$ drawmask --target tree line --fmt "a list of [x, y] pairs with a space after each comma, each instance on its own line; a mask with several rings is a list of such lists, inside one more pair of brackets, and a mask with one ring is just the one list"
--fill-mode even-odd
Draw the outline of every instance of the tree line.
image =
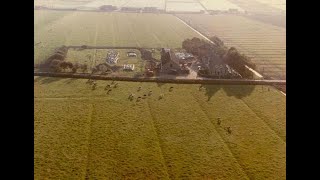
[[80, 69], [83, 71], [81, 72], [86, 72], [88, 68], [87, 64], [81, 64], [77, 63], [67, 62], [65, 60], [68, 50], [69, 49], [65, 46], [62, 46], [55, 50], [55, 51], [44, 63], [40, 65], [40, 69], [41, 68], [49, 69], [55, 72], [60, 72], [68, 70], [70, 70], [74, 73], [75, 73]]
[[205, 56], [211, 56], [212, 54], [216, 55], [221, 58], [222, 58], [223, 62], [227, 64], [234, 69], [244, 78], [251, 78], [253, 77], [253, 73], [244, 66], [247, 66], [255, 70], [256, 66], [253, 62], [252, 62], [250, 58], [245, 55], [240, 53], [235, 47], [227, 48], [229, 47], [225, 46], [224, 42], [216, 36], [215, 36], [208, 38], [214, 43], [211, 43], [202, 39], [197, 38], [195, 37], [191, 39], [187, 39], [182, 42], [182, 48], [186, 50], [187, 52], [197, 56], [201, 58]]

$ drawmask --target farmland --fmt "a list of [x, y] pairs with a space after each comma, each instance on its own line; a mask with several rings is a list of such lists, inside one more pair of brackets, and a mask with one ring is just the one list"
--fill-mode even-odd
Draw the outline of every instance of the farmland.
[[224, 41], [227, 46], [234, 46], [247, 56], [251, 57], [253, 62], [257, 65], [258, 71], [267, 76], [277, 79], [286, 79], [286, 29], [279, 27], [263, 23], [240, 16], [228, 15], [215, 15], [217, 16], [203, 15], [180, 14], [177, 16], [181, 18], [186, 22], [199, 31], [209, 37], [216, 35]]
[[249, 12], [251, 12], [259, 14], [270, 14], [268, 15], [275, 14], [284, 13], [284, 12], [286, 9], [286, 1], [284, 0], [227, 0], [234, 4]]
[[[286, 179], [286, 139], [285, 128], [286, 120], [285, 107], [285, 96], [272, 87], [260, 86], [231, 86], [205, 85], [203, 89], [199, 90], [199, 85], [127, 82], [118, 82], [119, 86], [107, 94], [104, 88], [111, 81], [97, 81], [97, 88], [93, 91], [85, 80], [35, 77], [34, 82], [35, 108], [34, 131], [34, 145], [35, 179], [174, 179]], [[135, 93], [135, 99], [139, 96], [144, 97], [149, 91], [153, 93], [142, 98], [140, 102], [128, 100], [128, 94]], [[232, 127], [232, 133], [228, 134], [224, 128]], [[221, 125], [217, 124], [217, 118], [221, 118]], [[159, 100], [159, 94], [164, 94], [164, 98]], [[172, 85], [173, 91], [168, 91]], [[137, 91], [140, 85], [141, 90]]]
[[84, 6], [88, 3], [93, 1], [89, 0], [67, 0], [69, 1], [63, 0], [34, 0], [34, 6], [42, 6], [52, 8], [75, 8], [79, 7]]
[[263, 4], [265, 4], [273, 7], [276, 8], [283, 10], [286, 10], [286, 1], [284, 0], [256, 0], [259, 2]]
[[250, 13], [246, 15], [246, 17], [266, 23], [274, 25], [281, 27], [286, 28], [286, 9], [285, 0], [227, 0], [229, 1], [240, 7], [244, 10]]
[[186, 12], [186, 11], [191, 12], [198, 12], [202, 10], [204, 10], [202, 6], [196, 1], [191, 1], [193, 0], [187, 1], [170, 1], [168, 0], [166, 4], [166, 11], [168, 12], [172, 11], [179, 12], [179, 11]]
[[76, 45], [109, 46], [125, 46], [148, 47], [181, 47], [181, 43], [184, 39], [194, 37], [201, 37], [196, 33], [187, 27], [181, 22], [171, 15], [165, 14], [145, 14], [123, 13], [110, 13], [88, 12], [79, 12], [81, 11], [72, 12], [62, 11], [64, 12], [36, 10], [35, 12], [35, 31], [34, 36], [35, 46], [34, 61], [36, 64], [41, 62], [53, 53], [54, 49], [63, 45]]
[[64, 0], [35, 0], [35, 6], [43, 6], [53, 8], [73, 8], [82, 9], [95, 10], [99, 9], [100, 6], [107, 5], [111, 5], [119, 7], [117, 8], [126, 7], [142, 7], [140, 8], [147, 7], [156, 7], [160, 9], [164, 9], [165, 0], [81, 0], [77, 1], [70, 0], [66, 1]]
[[209, 0], [199, 0], [200, 4], [201, 2], [203, 6], [208, 10], [217, 10], [226, 11], [230, 9], [238, 9], [238, 11], [243, 11], [243, 9], [236, 5], [232, 3], [227, 0], [213, 0], [215, 1]]

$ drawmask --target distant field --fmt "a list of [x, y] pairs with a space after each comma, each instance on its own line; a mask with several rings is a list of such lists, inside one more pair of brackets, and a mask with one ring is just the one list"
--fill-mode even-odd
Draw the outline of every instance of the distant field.
[[[258, 86], [219, 86], [209, 85], [199, 92], [199, 85], [122, 82], [107, 95], [104, 88], [111, 81], [97, 81], [97, 90], [92, 90], [85, 80], [48, 78], [44, 77], [35, 77], [34, 84], [35, 93], [34, 145], [35, 179], [174, 179], [286, 179], [286, 112], [286, 103], [285, 96], [273, 88]], [[128, 95], [133, 92], [136, 97], [146, 95], [151, 90], [152, 94], [139, 102], [128, 100]], [[224, 128], [232, 127], [232, 133], [228, 134]], [[164, 98], [159, 101], [158, 96], [164, 93]], [[217, 118], [221, 118], [221, 124], [217, 125]], [[142, 86], [141, 91], [137, 92], [138, 86]], [[168, 91], [172, 85], [173, 91]]]
[[175, 11], [180, 12], [178, 11], [187, 12], [185, 11], [192, 12], [198, 12], [205, 9], [197, 2], [195, 1], [180, 1], [182, 2], [176, 1], [168, 1], [166, 5], [166, 11]]
[[226, 15], [218, 15], [214, 16], [206, 15], [186, 15], [179, 14], [178, 16], [188, 23], [193, 27], [208, 36], [216, 35], [224, 41], [228, 47], [234, 46], [247, 55], [252, 58], [253, 62], [257, 64], [258, 70], [268, 76], [275, 78], [286, 79], [286, 29], [279, 27], [263, 23], [240, 16]]
[[258, 2], [269, 5], [275, 8], [281, 9], [282, 10], [286, 10], [286, 0], [257, 0]]
[[279, 14], [284, 13], [284, 12], [286, 9], [284, 3], [285, 5], [285, 0], [227, 0], [230, 2], [234, 4], [249, 12], [260, 14], [270, 14], [268, 15], [275, 14]]
[[243, 9], [236, 5], [232, 3], [227, 0], [199, 0], [199, 2], [203, 4], [206, 8], [208, 10], [221, 10], [225, 11], [231, 9], [238, 9], [238, 11], [244, 11]]
[[166, 0], [127, 0], [127, 2], [123, 4], [122, 5], [122, 6], [127, 7], [156, 7], [160, 9], [164, 9], [165, 1]]
[[244, 10], [248, 12], [247, 17], [256, 20], [281, 27], [286, 28], [286, 9], [285, 0], [227, 0], [235, 4], [240, 7]]
[[87, 5], [86, 4], [91, 2], [95, 0], [34, 0], [34, 6], [42, 6], [50, 8], [77, 8], [83, 6]]
[[197, 33], [188, 28], [181, 22], [171, 15], [165, 14], [158, 15], [154, 14], [117, 13], [82, 12], [68, 12], [46, 11], [36, 10], [35, 12], [35, 33], [34, 31], [35, 39], [35, 57], [34, 62], [37, 63], [41, 62], [51, 54], [55, 48], [64, 45], [94, 45], [117, 46], [159, 47], [169, 47], [176, 48], [180, 47], [183, 40], [187, 38], [200, 37]]
[[147, 7], [156, 7], [160, 9], [164, 9], [165, 0], [77, 0], [35, 0], [34, 4], [40, 6], [44, 6], [54, 8], [69, 8], [86, 9], [90, 9], [94, 10], [99, 9], [100, 6], [107, 5], [111, 5], [119, 7], [117, 8], [126, 7], [142, 7], [140, 8]]

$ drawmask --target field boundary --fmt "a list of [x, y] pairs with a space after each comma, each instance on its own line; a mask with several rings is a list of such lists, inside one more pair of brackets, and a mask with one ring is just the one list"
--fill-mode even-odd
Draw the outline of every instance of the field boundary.
[[286, 80], [261, 80], [239, 79], [179, 79], [159, 78], [137, 77], [117, 77], [107, 76], [97, 75], [85, 73], [64, 73], [44, 72], [34, 72], [34, 76], [56, 77], [65, 78], [89, 79], [102, 80], [110, 80], [123, 81], [144, 82], [157, 82], [166, 83], [187, 84], [220, 84], [241, 85], [286, 85]]
[[256, 117], [262, 121], [274, 134], [285, 143], [286, 143], [286, 139], [285, 139], [280, 135], [278, 131], [271, 127], [271, 125], [265, 120], [258, 115], [243, 99], [240, 99], [245, 106], [253, 113], [254, 113]]

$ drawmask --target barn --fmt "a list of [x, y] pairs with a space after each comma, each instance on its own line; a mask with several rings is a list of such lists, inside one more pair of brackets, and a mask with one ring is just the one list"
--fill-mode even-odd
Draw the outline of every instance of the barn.
[[162, 73], [173, 74], [177, 74], [181, 73], [182, 69], [181, 64], [180, 66], [179, 60], [171, 50], [171, 49], [166, 48], [162, 48], [161, 53], [161, 71]]

